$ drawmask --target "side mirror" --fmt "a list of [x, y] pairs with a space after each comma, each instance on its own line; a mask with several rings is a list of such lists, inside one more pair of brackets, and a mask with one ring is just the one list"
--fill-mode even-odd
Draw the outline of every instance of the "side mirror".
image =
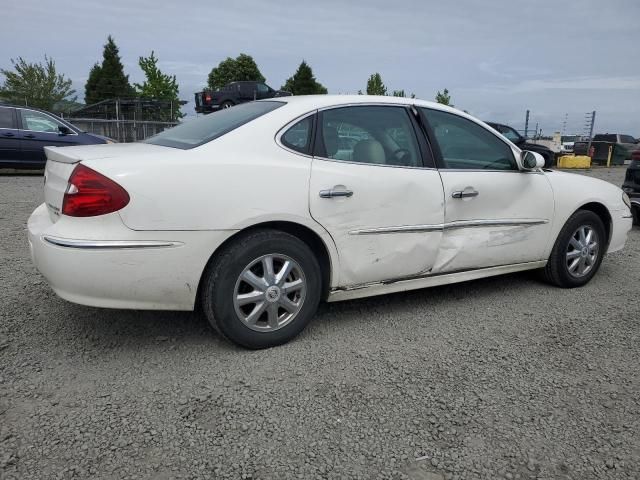
[[68, 135], [72, 133], [70, 129], [67, 126], [59, 125], [58, 128], [59, 133], [62, 135]]
[[522, 151], [521, 156], [521, 161], [522, 167], [526, 170], [535, 170], [544, 167], [545, 163], [544, 157], [538, 153], [530, 151]]

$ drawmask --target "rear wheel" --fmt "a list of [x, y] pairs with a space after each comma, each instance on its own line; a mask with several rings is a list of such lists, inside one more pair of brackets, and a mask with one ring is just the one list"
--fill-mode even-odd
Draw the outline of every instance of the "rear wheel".
[[223, 109], [231, 108], [235, 104], [231, 101], [228, 100], [221, 103], [220, 108]]
[[286, 233], [272, 230], [264, 230], [254, 232], [240, 238], [217, 255], [208, 268], [203, 279], [202, 305], [207, 318], [214, 328], [233, 342], [248, 348], [267, 348], [287, 342], [300, 333], [310, 321], [316, 310], [320, 299], [322, 282], [319, 264], [309, 247], [296, 237]]
[[547, 264], [544, 270], [544, 277], [548, 282], [564, 288], [578, 287], [588, 283], [598, 270], [606, 249], [606, 235], [604, 226], [600, 218], [593, 211], [579, 210], [571, 216], [562, 229], [555, 243]]

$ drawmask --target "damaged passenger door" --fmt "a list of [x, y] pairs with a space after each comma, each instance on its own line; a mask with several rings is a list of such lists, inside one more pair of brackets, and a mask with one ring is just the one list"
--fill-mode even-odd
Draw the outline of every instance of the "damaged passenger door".
[[329, 108], [318, 113], [318, 117], [309, 193], [310, 214], [333, 236], [339, 255], [339, 285], [346, 287], [422, 275], [430, 272], [439, 250], [444, 216], [442, 183], [428, 151], [424, 137], [416, 134], [418, 125], [407, 105], [364, 105]]
[[422, 107], [421, 112], [426, 118], [427, 129], [440, 171], [444, 188], [445, 208], [444, 231], [440, 253], [434, 265], [433, 273], [443, 273], [544, 260], [553, 216], [553, 192], [550, 184], [544, 173], [532, 171], [526, 172], [519, 169], [515, 156], [518, 152], [501, 138], [480, 124], [453, 113]]

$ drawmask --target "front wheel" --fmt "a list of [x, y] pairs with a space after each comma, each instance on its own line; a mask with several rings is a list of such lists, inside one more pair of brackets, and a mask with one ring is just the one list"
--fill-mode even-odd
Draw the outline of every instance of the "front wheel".
[[220, 252], [209, 265], [203, 278], [202, 305], [208, 320], [216, 330], [235, 343], [251, 349], [267, 348], [285, 343], [300, 333], [310, 321], [318, 306], [322, 288], [320, 267], [312, 251], [303, 241], [287, 233], [271, 230], [261, 230], [243, 236]]
[[570, 217], [562, 229], [555, 243], [547, 264], [543, 272], [546, 280], [551, 283], [564, 288], [570, 288], [582, 286], [589, 282], [599, 268], [605, 252], [607, 242], [605, 229], [602, 220], [593, 211], [579, 210]]

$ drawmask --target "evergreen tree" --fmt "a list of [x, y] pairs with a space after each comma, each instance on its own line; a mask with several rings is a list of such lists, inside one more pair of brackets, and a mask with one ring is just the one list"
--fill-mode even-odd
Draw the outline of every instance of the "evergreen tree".
[[76, 98], [67, 99], [76, 92], [71, 87], [73, 81], [65, 78], [63, 74], [58, 74], [53, 60], [45, 55], [45, 63], [28, 63], [21, 56], [16, 60], [11, 60], [15, 71], [0, 69], [0, 73], [5, 77], [5, 82], [0, 87], [0, 97], [12, 103], [40, 108], [50, 111], [56, 103], [66, 99], [74, 102]]
[[85, 103], [92, 104], [107, 99], [115, 98], [130, 97], [135, 95], [135, 91], [129, 83], [129, 76], [124, 74], [124, 69], [119, 54], [119, 50], [110, 34], [103, 50], [103, 59], [101, 65], [95, 64], [92, 68], [85, 89]]
[[381, 96], [387, 95], [387, 91], [386, 87], [382, 81], [381, 75], [379, 73], [375, 73], [370, 76], [367, 83], [366, 91], [368, 95], [383, 95]]
[[449, 94], [449, 91], [445, 88], [443, 92], [438, 91], [435, 98], [436, 102], [445, 105], [451, 105], [451, 98]]
[[208, 87], [212, 89], [216, 90], [234, 81], [253, 81], [264, 82], [265, 78], [261, 73], [254, 59], [249, 55], [242, 53], [235, 59], [228, 57], [212, 69], [208, 77]]
[[296, 71], [293, 76], [289, 78], [281, 88], [281, 90], [287, 91], [295, 95], [327, 94], [327, 89], [315, 79], [311, 67], [303, 60]]
[[138, 95], [145, 98], [160, 100], [164, 100], [174, 102], [167, 107], [163, 107], [160, 113], [160, 120], [165, 121], [176, 121], [184, 116], [180, 111], [179, 95], [179, 89], [175, 75], [162, 74], [157, 65], [158, 60], [152, 50], [150, 57], [139, 57], [139, 65], [145, 75], [145, 81], [141, 84], [134, 84]]

